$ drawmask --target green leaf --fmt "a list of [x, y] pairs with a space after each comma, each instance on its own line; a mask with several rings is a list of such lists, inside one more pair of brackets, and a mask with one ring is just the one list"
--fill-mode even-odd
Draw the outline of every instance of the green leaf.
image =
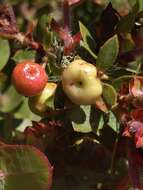
[[52, 168], [48, 160], [42, 152], [41, 152], [37, 149], [31, 146], [17, 145], [5, 145], [0, 147], [0, 169], [1, 173], [0, 188], [2, 190], [23, 190], [27, 189], [28, 190], [32, 189], [37, 190], [49, 190], [51, 186], [52, 178]]
[[28, 99], [23, 97], [23, 101], [22, 104], [19, 108], [14, 114], [14, 117], [18, 119], [29, 119], [33, 121], [39, 121], [41, 117], [40, 117], [37, 115], [31, 112], [28, 105]]
[[75, 106], [72, 108], [66, 111], [66, 116], [72, 123], [72, 125], [75, 131], [83, 133], [87, 133], [93, 131], [95, 133], [99, 133], [99, 130], [102, 129], [102, 128], [104, 124], [104, 117], [103, 119], [104, 114], [101, 110], [97, 109], [94, 105], [83, 105], [81, 106]]
[[32, 126], [32, 122], [33, 120], [28, 119], [24, 119], [22, 120], [21, 121], [21, 122], [17, 124], [16, 123], [14, 134], [16, 134], [17, 136], [17, 134], [21, 135], [22, 138], [24, 136], [25, 139], [25, 134], [23, 133], [27, 127]]
[[118, 91], [120, 89], [121, 85], [122, 85], [129, 82], [132, 78], [134, 76], [130, 75], [125, 75], [123, 76], [116, 78], [118, 79], [113, 80], [112, 85], [113, 83], [114, 88]]
[[108, 123], [108, 127], [109, 126], [117, 133], [119, 133], [119, 123], [116, 117], [113, 112], [109, 112], [109, 119], [107, 125]]
[[[79, 107], [83, 110], [79, 112], [74, 112], [76, 113], [75, 115], [76, 119], [79, 115], [80, 118], [83, 117], [85, 118], [82, 118], [80, 123], [75, 120], [72, 122], [73, 127], [75, 131], [84, 133], [91, 132], [92, 130], [90, 123], [90, 116], [91, 110], [91, 106], [81, 106]], [[83, 115], [84, 116], [81, 116], [81, 112]]]
[[132, 10], [127, 16], [122, 17], [120, 21], [117, 26], [117, 30], [120, 32], [131, 32], [132, 28], [133, 28], [137, 13], [138, 13], [139, 9], [139, 2], [137, 1]]
[[84, 123], [86, 119], [86, 115], [83, 109], [79, 106], [75, 106], [75, 107], [71, 109], [66, 111], [66, 113], [69, 119], [75, 123], [80, 124]]
[[133, 7], [135, 4], [137, 0], [128, 0], [130, 6]]
[[139, 12], [143, 11], [143, 1], [142, 0], [138, 0], [139, 4]]
[[143, 1], [141, 0], [128, 0], [130, 5], [133, 7], [136, 3], [138, 3], [139, 9], [138, 13], [139, 11], [140, 13], [143, 9]]
[[128, 63], [128, 68], [127, 66], [126, 70], [136, 74], [140, 74], [142, 71], [141, 70], [142, 60], [140, 59], [136, 59], [136, 60]]
[[0, 70], [2, 70], [7, 63], [8, 60], [10, 55], [10, 49], [9, 45], [8, 40], [2, 39], [0, 37]]
[[100, 49], [98, 55], [97, 61], [96, 64], [97, 68], [102, 70], [103, 71], [104, 71], [108, 69], [112, 66], [116, 59], [119, 51], [119, 44], [117, 35], [114, 35], [114, 36], [107, 40]]
[[116, 106], [117, 100], [117, 95], [116, 91], [113, 86], [110, 85], [106, 83], [103, 83], [103, 98], [108, 106], [110, 107], [108, 108], [112, 108], [115, 104]]
[[100, 131], [103, 127], [105, 123], [104, 118], [104, 113], [100, 110], [98, 109], [94, 106], [92, 106], [91, 109], [90, 120], [90, 124], [92, 128], [93, 132], [99, 135], [100, 133]]
[[91, 42], [93, 46], [94, 45], [95, 47], [95, 43], [94, 40], [89, 31], [80, 21], [79, 23], [80, 31], [83, 39], [83, 43], [82, 46], [96, 59], [97, 58], [96, 54], [92, 51], [89, 45]]
[[51, 20], [51, 16], [45, 14], [41, 16], [38, 22], [37, 27], [36, 36], [38, 39], [42, 44], [45, 50], [46, 50], [52, 45], [53, 39], [53, 32], [51, 32], [49, 28], [48, 28], [50, 24]]
[[51, 96], [51, 98], [50, 96], [46, 102], [47, 107], [49, 107], [49, 109], [53, 110], [54, 108], [54, 96]]
[[95, 106], [87, 105], [83, 105], [81, 106], [76, 106], [66, 112], [67, 116], [72, 122], [73, 127], [75, 131], [83, 133], [87, 133], [93, 131], [96, 133], [97, 132], [99, 127], [102, 128], [104, 123], [102, 115], [103, 113], [99, 110], [96, 109]]
[[17, 63], [21, 62], [25, 60], [29, 60], [34, 61], [36, 56], [36, 51], [32, 50], [18, 50], [12, 58], [16, 63]]
[[24, 98], [19, 94], [17, 92], [13, 86], [10, 86], [7, 90], [6, 92], [1, 95], [0, 104], [0, 111], [5, 112], [9, 112], [13, 110], [18, 107], [18, 105], [22, 102], [22, 98]]

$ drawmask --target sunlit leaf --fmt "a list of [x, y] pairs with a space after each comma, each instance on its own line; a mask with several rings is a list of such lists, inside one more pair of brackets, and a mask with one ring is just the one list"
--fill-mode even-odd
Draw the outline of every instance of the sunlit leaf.
[[71, 121], [72, 121], [72, 124], [75, 131], [81, 132], [85, 133], [93, 131], [92, 130], [90, 122], [91, 106], [80, 106], [80, 108], [73, 109], [71, 113], [69, 113]]
[[106, 83], [103, 83], [103, 98], [109, 107], [110, 108], [112, 108], [112, 106], [116, 105], [117, 101], [117, 95], [116, 91], [113, 86], [110, 85]]
[[100, 49], [98, 55], [97, 61], [96, 64], [97, 68], [102, 70], [103, 71], [104, 71], [108, 69], [112, 66], [116, 59], [119, 51], [119, 44], [117, 35], [114, 35], [114, 36], [107, 40]]
[[72, 121], [72, 125], [75, 131], [83, 133], [87, 133], [93, 131], [95, 132], [93, 133], [98, 133], [99, 131], [103, 126], [104, 125], [103, 112], [102, 112], [93, 105], [92, 106], [88, 105], [84, 105], [80, 106], [76, 106], [71, 109], [67, 110], [66, 114], [69, 120], [70, 119]]
[[140, 71], [141, 65], [142, 63], [140, 59], [138, 60], [133, 61], [129, 63], [128, 64], [128, 68], [127, 66], [126, 70], [136, 74], [138, 74], [142, 71]]
[[82, 44], [85, 49], [96, 59], [97, 57], [95, 53], [91, 50], [90, 45], [92, 41], [92, 45], [96, 46], [95, 45], [95, 44], [94, 40], [89, 31], [86, 27], [87, 26], [84, 26], [80, 21], [79, 23], [80, 30], [83, 40], [83, 44]]
[[109, 116], [108, 125], [109, 126], [116, 132], [119, 133], [119, 123], [116, 117], [113, 112], [109, 112]]
[[21, 62], [25, 60], [29, 60], [34, 61], [36, 56], [36, 51], [32, 50], [18, 50], [15, 54], [12, 59], [17, 63]]

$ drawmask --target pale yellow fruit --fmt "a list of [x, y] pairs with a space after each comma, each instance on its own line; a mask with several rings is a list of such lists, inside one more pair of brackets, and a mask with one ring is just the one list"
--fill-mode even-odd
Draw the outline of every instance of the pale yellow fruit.
[[85, 62], [87, 61], [81, 60], [76, 60], [72, 62], [71, 62], [63, 72], [62, 75], [62, 82], [63, 88], [66, 94], [71, 101], [76, 104], [81, 105], [85, 105], [94, 104], [97, 99], [102, 95], [102, 84], [100, 80], [100, 79], [97, 78], [97, 71], [96, 67], [92, 64]]
[[35, 114], [41, 115], [46, 112], [46, 110], [50, 109], [49, 108], [47, 104], [45, 103], [51, 98], [53, 97], [51, 96], [54, 96], [57, 85], [58, 84], [48, 82], [45, 87], [43, 91], [38, 95], [36, 96], [30, 97], [28, 103], [30, 108], [33, 113], [37, 113]]

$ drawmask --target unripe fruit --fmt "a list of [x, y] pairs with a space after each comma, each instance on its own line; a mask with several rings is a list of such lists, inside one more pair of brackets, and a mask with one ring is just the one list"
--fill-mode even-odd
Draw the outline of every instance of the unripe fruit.
[[12, 82], [16, 89], [19, 93], [25, 96], [34, 96], [40, 93], [44, 88], [48, 80], [48, 77], [43, 67], [40, 65], [31, 61], [24, 61], [16, 65], [13, 71], [12, 76]]
[[63, 71], [62, 78], [62, 82], [63, 88], [66, 94], [70, 100], [74, 103], [79, 105], [83, 105], [94, 104], [97, 99], [101, 96], [102, 92], [102, 85], [100, 79], [97, 78], [97, 70], [95, 66], [83, 60], [76, 60], [72, 62], [68, 65], [68, 67]]
[[28, 103], [30, 108], [32, 112], [37, 114], [39, 115], [43, 115], [46, 111], [47, 110], [51, 108], [45, 103], [51, 98], [52, 98], [55, 93], [55, 92], [57, 85], [57, 84], [50, 82], [52, 83], [47, 83], [44, 89], [39, 95], [35, 96], [29, 98]]

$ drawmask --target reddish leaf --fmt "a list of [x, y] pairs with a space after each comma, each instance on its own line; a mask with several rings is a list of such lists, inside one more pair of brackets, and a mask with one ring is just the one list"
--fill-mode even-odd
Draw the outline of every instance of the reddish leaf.
[[123, 136], [131, 138], [131, 135], [129, 131], [128, 127], [125, 127], [124, 132], [123, 130], [122, 136]]
[[39, 136], [40, 137], [36, 136], [34, 129], [30, 128], [26, 128], [25, 133], [25, 140], [26, 144], [34, 146], [42, 151], [45, 151], [45, 147], [43, 141], [43, 139]]
[[[135, 134], [135, 142], [136, 148], [140, 148], [143, 147], [143, 126], [140, 128], [139, 128]], [[142, 125], [143, 125], [143, 124], [142, 123]]]
[[25, 145], [5, 145], [0, 147], [0, 157], [1, 162], [0, 166], [1, 182], [1, 189], [9, 190], [10, 189], [17, 190], [21, 189], [22, 190], [27, 189], [31, 189], [31, 188], [39, 190], [39, 189], [44, 190], [50, 190], [51, 186], [52, 178], [53, 168], [50, 164], [46, 156], [41, 152], [37, 149], [31, 146]]
[[[134, 140], [135, 142], [136, 148], [140, 148], [143, 147], [143, 123], [139, 121], [131, 120], [133, 121], [128, 122], [127, 126], [128, 125], [127, 131], [130, 132], [128, 133], [134, 136]], [[125, 136], [124, 133], [123, 135]]]
[[129, 185], [129, 176], [127, 175], [123, 177], [119, 183], [116, 189], [117, 190], [127, 190]]
[[108, 113], [108, 109], [102, 97], [100, 97], [96, 100], [95, 104], [97, 108], [106, 113]]
[[143, 77], [136, 77], [130, 81], [129, 86], [129, 90], [131, 94], [135, 97], [143, 96]]
[[81, 36], [80, 32], [76, 34], [72, 37], [69, 35], [69, 37], [63, 41], [66, 43], [64, 43], [65, 45], [64, 50], [64, 54], [67, 55], [71, 53], [80, 42], [81, 38]]
[[71, 53], [74, 48], [74, 42], [72, 36], [69, 35], [68, 34], [64, 40], [64, 54], [67, 55]]
[[66, 31], [53, 19], [51, 22], [51, 28], [52, 26], [53, 31], [57, 33], [61, 39], [65, 41], [69, 36], [70, 35], [66, 32], [68, 31]]
[[81, 33], [80, 32], [76, 33], [73, 37], [73, 39], [75, 44], [79, 44], [79, 43], [81, 39]]
[[64, 26], [62, 27], [53, 19], [51, 23], [51, 26], [54, 31], [58, 34], [62, 41], [63, 39], [64, 43], [64, 54], [67, 55], [71, 53], [79, 43], [81, 38], [81, 34], [79, 33], [75, 34], [72, 38], [70, 31], [71, 33], [70, 28], [70, 9], [69, 5], [73, 4], [74, 3], [81, 2], [79, 1], [74, 1], [64, 0], [63, 5], [64, 21]]
[[51, 26], [52, 28], [59, 36], [64, 42], [64, 54], [67, 55], [71, 53], [79, 43], [81, 38], [81, 36], [80, 32], [76, 34], [72, 37], [70, 33], [70, 32], [67, 31], [67, 28], [64, 29], [53, 19], [51, 23]]
[[143, 123], [140, 123], [142, 122], [131, 120], [133, 121], [129, 121], [128, 123], [129, 131], [131, 134], [137, 133], [137, 131], [139, 131], [142, 127], [143, 129]]
[[127, 148], [128, 148], [127, 152], [129, 167], [129, 174], [133, 189], [136, 190], [142, 190], [143, 188], [140, 177], [139, 168], [139, 167], [136, 161], [135, 157], [135, 153], [136, 151], [133, 145], [134, 144], [129, 143]]
[[83, 0], [68, 0], [70, 6], [73, 5], [78, 4], [83, 2]]
[[135, 120], [142, 122], [143, 122], [143, 108], [138, 108], [140, 109], [136, 109], [131, 112], [131, 117]]
[[124, 83], [121, 85], [121, 87], [119, 91], [120, 96], [127, 95], [129, 92], [128, 84]]
[[139, 154], [141, 153], [136, 151], [135, 154], [135, 159], [137, 164], [139, 165], [143, 165], [143, 158], [142, 154]]

